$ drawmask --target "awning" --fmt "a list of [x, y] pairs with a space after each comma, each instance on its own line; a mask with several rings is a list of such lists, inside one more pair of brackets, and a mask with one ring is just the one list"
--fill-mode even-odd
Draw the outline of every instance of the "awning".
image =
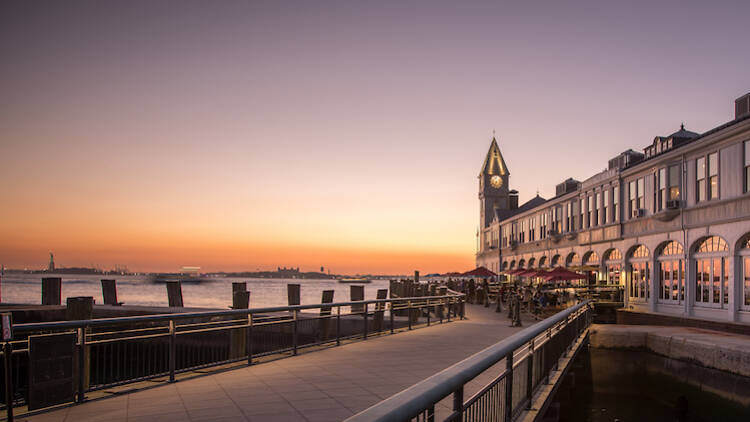
[[550, 281], [554, 281], [577, 280], [584, 279], [587, 277], [584, 275], [576, 272], [570, 271], [562, 267], [557, 267], [549, 272], [544, 276], [545, 280]]
[[486, 268], [482, 266], [475, 268], [474, 270], [468, 271], [462, 274], [461, 275], [461, 276], [468, 277], [493, 277], [497, 275], [497, 274]]

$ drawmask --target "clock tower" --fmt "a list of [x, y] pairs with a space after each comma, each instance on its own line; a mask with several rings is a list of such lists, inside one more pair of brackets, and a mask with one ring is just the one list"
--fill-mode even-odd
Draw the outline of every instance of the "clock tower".
[[509, 172], [506, 165], [495, 138], [493, 137], [490, 147], [479, 175], [480, 224], [482, 229], [489, 227], [495, 215], [495, 210], [508, 210], [512, 208], [509, 186], [508, 187], [509, 176]]

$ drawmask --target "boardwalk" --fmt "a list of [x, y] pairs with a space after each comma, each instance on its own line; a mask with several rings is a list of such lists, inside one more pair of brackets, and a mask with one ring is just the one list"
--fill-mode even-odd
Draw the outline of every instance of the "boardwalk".
[[[178, 382], [128, 394], [94, 401], [22, 419], [32, 422], [60, 421], [73, 422], [165, 421], [178, 420], [201, 421], [339, 421], [374, 404], [502, 339], [519, 330], [509, 327], [506, 316], [480, 306], [467, 304], [467, 319], [417, 330], [302, 354], [298, 356]], [[467, 388], [469, 394], [480, 386], [474, 381]], [[525, 320], [525, 327], [532, 323]]]

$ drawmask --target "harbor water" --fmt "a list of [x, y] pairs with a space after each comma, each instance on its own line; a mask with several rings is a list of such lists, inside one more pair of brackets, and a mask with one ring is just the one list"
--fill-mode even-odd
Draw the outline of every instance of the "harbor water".
[[[155, 306], [168, 306], [166, 284], [152, 282], [150, 276], [122, 276], [51, 274], [21, 274], [13, 273], [2, 276], [1, 294], [3, 303], [20, 304], [41, 304], [41, 278], [46, 277], [62, 277], [62, 303], [67, 297], [86, 296], [93, 296], [96, 304], [103, 304], [100, 279], [117, 279], [118, 300], [126, 305]], [[316, 304], [321, 302], [321, 294], [323, 290], [334, 290], [334, 302], [350, 301], [350, 284], [340, 283], [336, 280], [292, 279], [263, 279], [223, 277], [208, 279], [200, 283], [183, 283], [182, 288], [184, 307], [226, 309], [232, 304], [232, 282], [247, 282], [247, 287], [250, 292], [250, 307], [255, 308], [287, 305], [287, 284], [296, 283], [301, 285], [301, 304]], [[372, 280], [370, 284], [365, 284], [365, 299], [375, 299], [377, 289], [388, 289], [389, 280]]]

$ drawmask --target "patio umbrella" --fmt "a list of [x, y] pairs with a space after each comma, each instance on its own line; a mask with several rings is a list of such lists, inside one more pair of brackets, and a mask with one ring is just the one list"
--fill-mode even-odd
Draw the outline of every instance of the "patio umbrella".
[[497, 274], [486, 268], [481, 266], [466, 272], [460, 275], [466, 277], [483, 277], [481, 278], [495, 277]]
[[547, 273], [544, 277], [546, 281], [555, 281], [576, 280], [585, 279], [586, 276], [566, 269], [561, 267], [558, 267], [553, 270]]
[[549, 272], [542, 270], [538, 270], [528, 269], [530, 270], [526, 270], [522, 273], [517, 274], [524, 277], [544, 277], [549, 274]]

